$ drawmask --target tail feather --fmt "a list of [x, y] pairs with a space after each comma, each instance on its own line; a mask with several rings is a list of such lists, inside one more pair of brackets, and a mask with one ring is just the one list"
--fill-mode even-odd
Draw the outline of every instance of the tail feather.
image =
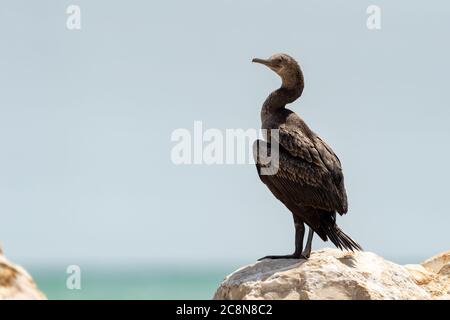
[[342, 250], [359, 251], [363, 251], [363, 248], [355, 241], [351, 237], [346, 234], [337, 226], [336, 221], [336, 212], [324, 211], [319, 211], [320, 217], [320, 222], [321, 226], [319, 228], [318, 233], [324, 241], [329, 240], [338, 248]]
[[332, 227], [328, 228], [327, 232], [326, 233], [328, 237], [335, 245], [337, 247], [342, 250], [344, 249], [352, 251], [363, 251], [362, 247], [355, 241], [349, 236], [342, 231], [335, 223]]

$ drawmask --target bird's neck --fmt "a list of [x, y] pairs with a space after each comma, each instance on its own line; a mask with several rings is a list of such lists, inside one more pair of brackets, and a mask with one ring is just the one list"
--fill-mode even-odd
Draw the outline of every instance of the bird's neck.
[[276, 113], [281, 111], [285, 108], [286, 104], [292, 103], [300, 97], [302, 93], [304, 86], [303, 74], [300, 71], [299, 73], [289, 77], [282, 77], [282, 86], [278, 89], [272, 92], [266, 99], [262, 107], [261, 112], [261, 117], [263, 121], [269, 116]]

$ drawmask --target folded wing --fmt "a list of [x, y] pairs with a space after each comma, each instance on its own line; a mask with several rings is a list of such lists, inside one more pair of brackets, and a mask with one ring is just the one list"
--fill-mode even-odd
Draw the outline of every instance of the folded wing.
[[[277, 190], [277, 198], [282, 197], [281, 201], [286, 202], [286, 200], [301, 206], [308, 206], [329, 211], [336, 211], [342, 215], [348, 211], [347, 199], [341, 165], [339, 160], [330, 147], [317, 136], [307, 137], [300, 129], [282, 125], [279, 129], [279, 136], [272, 135], [273, 143], [278, 143], [278, 153], [270, 151], [271, 144], [261, 140], [256, 141], [254, 147], [255, 160], [260, 178], [272, 191]], [[268, 161], [278, 155], [279, 159], [278, 166], [271, 169], [274, 163]], [[262, 167], [266, 170], [268, 174], [262, 174]]]

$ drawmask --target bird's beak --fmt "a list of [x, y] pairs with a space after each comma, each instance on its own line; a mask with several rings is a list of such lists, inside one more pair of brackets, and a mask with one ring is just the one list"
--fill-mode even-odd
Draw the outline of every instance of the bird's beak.
[[265, 65], [269, 67], [271, 66], [271, 64], [269, 60], [262, 59], [256, 58], [255, 57], [252, 61], [253, 63], [257, 63]]

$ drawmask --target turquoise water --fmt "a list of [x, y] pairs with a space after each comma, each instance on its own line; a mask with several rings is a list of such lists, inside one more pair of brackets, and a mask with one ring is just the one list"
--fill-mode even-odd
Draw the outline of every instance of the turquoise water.
[[166, 268], [153, 269], [149, 268], [139, 268], [129, 269], [118, 268], [114, 269], [86, 268], [81, 267], [81, 290], [69, 290], [66, 286], [67, 275], [64, 269], [48, 268], [30, 268], [29, 270], [41, 291], [50, 299], [211, 299], [220, 282], [233, 269], [219, 268], [204, 270], [189, 269], [185, 270]]

